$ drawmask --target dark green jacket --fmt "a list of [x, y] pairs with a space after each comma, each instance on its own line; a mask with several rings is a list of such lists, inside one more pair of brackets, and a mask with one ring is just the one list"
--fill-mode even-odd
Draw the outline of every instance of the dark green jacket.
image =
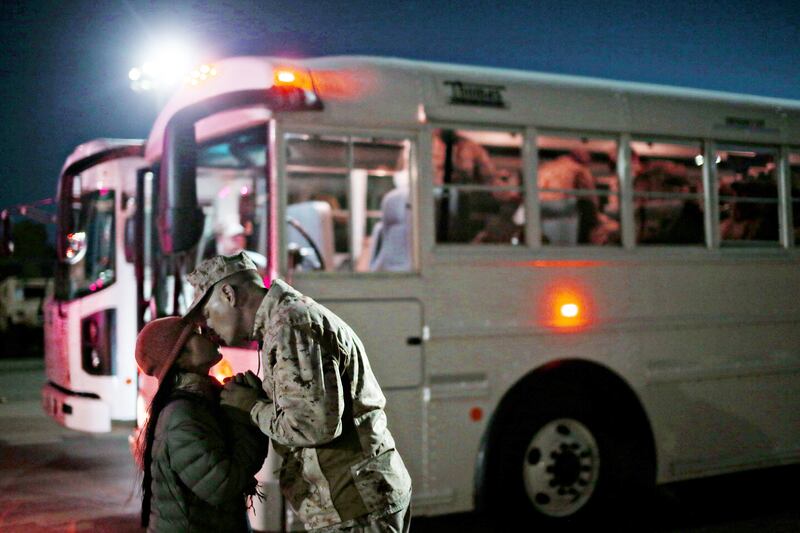
[[152, 498], [148, 531], [161, 532], [207, 531], [212, 532], [233, 532], [248, 531], [246, 512], [245, 493], [252, 490], [255, 485], [254, 475], [262, 466], [268, 447], [267, 439], [250, 422], [246, 414], [239, 410], [218, 406], [218, 386], [209, 378], [192, 374], [180, 374], [171, 400], [159, 415], [152, 452]]

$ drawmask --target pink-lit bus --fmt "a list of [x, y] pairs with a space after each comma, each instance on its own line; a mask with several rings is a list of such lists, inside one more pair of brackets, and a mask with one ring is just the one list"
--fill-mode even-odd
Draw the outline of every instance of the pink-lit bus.
[[[485, 503], [523, 520], [559, 523], [587, 518], [612, 506], [630, 506], [654, 484], [800, 461], [800, 257], [796, 249], [800, 232], [800, 104], [791, 101], [525, 72], [364, 57], [337, 57], [301, 60], [250, 57], [226, 59], [207, 66], [171, 99], [156, 121], [144, 149], [144, 171], [136, 209], [154, 230], [138, 261], [139, 323], [156, 315], [180, 313], [193, 298], [184, 277], [202, 257], [215, 252], [209, 245], [229, 224], [243, 227], [247, 249], [265, 258], [264, 278], [281, 277], [337, 312], [360, 334], [387, 399], [388, 422], [414, 481], [414, 514], [427, 515], [467, 511]], [[255, 351], [226, 351], [230, 371], [257, 366]], [[149, 384], [140, 377], [141, 407]], [[277, 488], [267, 471], [264, 486]]]
[[125, 247], [125, 221], [132, 213], [137, 173], [144, 165], [142, 140], [98, 139], [79, 145], [66, 160], [58, 184], [58, 231], [54, 295], [44, 303], [46, 383], [42, 390], [43, 409], [63, 426], [83, 431], [110, 432], [112, 420], [134, 421], [136, 414], [137, 367], [132, 353], [136, 332], [136, 290], [132, 250]]

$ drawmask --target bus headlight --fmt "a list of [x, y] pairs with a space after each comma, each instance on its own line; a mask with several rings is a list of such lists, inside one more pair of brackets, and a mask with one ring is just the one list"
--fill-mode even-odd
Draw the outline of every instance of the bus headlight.
[[63, 259], [70, 264], [75, 264], [81, 261], [86, 253], [86, 232], [75, 232], [73, 233], [69, 233], [66, 237], [67, 243]]

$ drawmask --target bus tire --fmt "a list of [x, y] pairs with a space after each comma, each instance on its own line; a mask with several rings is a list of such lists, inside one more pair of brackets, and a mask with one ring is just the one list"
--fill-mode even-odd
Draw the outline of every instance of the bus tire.
[[570, 392], [561, 387], [550, 389], [540, 389], [528, 396], [525, 405], [516, 406], [503, 420], [494, 446], [496, 455], [489, 475], [489, 502], [493, 517], [518, 528], [524, 524], [555, 530], [571, 530], [601, 521], [620, 529], [637, 523], [641, 499], [649, 495], [654, 482], [654, 461], [639, 428], [628, 427], [625, 406], [574, 391]]

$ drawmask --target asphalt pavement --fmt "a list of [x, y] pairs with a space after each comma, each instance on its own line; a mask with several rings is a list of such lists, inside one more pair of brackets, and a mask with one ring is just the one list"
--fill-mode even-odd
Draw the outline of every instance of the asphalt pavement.
[[0, 359], [0, 531], [8, 533], [96, 531], [118, 532], [139, 531], [137, 517], [139, 502], [135, 485], [137, 478], [130, 455], [127, 438], [132, 426], [116, 425], [110, 434], [90, 435], [63, 428], [46, 416], [41, 407], [39, 392], [44, 380], [43, 363], [41, 359], [25, 358], [21, 359]]
[[[46, 416], [40, 407], [39, 392], [44, 379], [42, 361], [37, 359], [0, 360], [0, 533], [70, 532], [83, 531], [124, 533], [138, 531], [139, 496], [136, 486], [138, 479], [127, 444], [131, 425], [115, 425], [110, 434], [90, 435], [62, 428]], [[800, 465], [660, 487], [646, 512], [647, 522], [636, 531], [659, 533], [800, 533], [800, 502], [797, 497], [796, 481], [800, 475]], [[468, 513], [441, 517], [415, 517], [412, 524], [413, 533], [482, 533], [500, 531], [492, 517]], [[520, 531], [531, 530], [521, 525]]]

